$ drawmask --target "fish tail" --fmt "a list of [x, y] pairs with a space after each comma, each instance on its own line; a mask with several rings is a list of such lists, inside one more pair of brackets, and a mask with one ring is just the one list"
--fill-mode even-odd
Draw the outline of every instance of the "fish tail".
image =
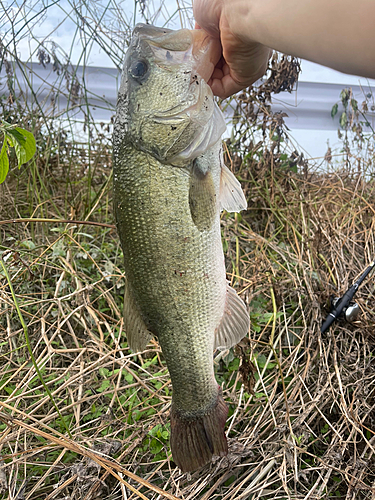
[[220, 456], [225, 456], [228, 452], [227, 440], [224, 431], [228, 410], [223, 398], [221, 388], [218, 395], [216, 404], [206, 412], [198, 417], [184, 415], [184, 413], [172, 407], [171, 416], [171, 447], [173, 460], [183, 472], [188, 472], [196, 470], [202, 467], [211, 461], [213, 455]]

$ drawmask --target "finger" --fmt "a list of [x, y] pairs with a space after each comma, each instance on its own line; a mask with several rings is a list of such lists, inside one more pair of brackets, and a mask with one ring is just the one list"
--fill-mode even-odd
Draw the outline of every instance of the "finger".
[[212, 79], [211, 89], [215, 95], [222, 99], [224, 99], [244, 89], [243, 85], [240, 85], [234, 81], [230, 74], [224, 76], [220, 79]]
[[217, 67], [216, 66], [211, 76], [212, 79], [217, 79], [221, 80], [223, 78], [224, 74], [222, 69]]

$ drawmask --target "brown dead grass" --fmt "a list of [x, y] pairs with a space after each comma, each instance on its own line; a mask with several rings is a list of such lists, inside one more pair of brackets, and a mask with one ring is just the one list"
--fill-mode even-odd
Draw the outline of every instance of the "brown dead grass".
[[[343, 498], [360, 500], [375, 498], [375, 345], [374, 280], [369, 277], [356, 296], [362, 312], [356, 324], [339, 323], [323, 336], [319, 327], [327, 312], [326, 304], [331, 294], [341, 294], [375, 257], [374, 232], [375, 199], [374, 182], [356, 167], [354, 174], [346, 165], [331, 174], [315, 171], [312, 164], [304, 163], [298, 174], [282, 167], [277, 143], [268, 147], [264, 142], [261, 148], [251, 145], [246, 149], [227, 144], [227, 160], [241, 180], [250, 205], [246, 214], [222, 217], [228, 277], [249, 306], [252, 323], [249, 335], [233, 352], [216, 361], [217, 374], [230, 410], [228, 422], [229, 455], [190, 475], [181, 473], [172, 461], [167, 439], [156, 436], [160, 450], [155, 455], [150, 433], [156, 426], [167, 432], [172, 388], [159, 346], [154, 341], [145, 352], [134, 356], [127, 347], [121, 312], [123, 277], [121, 252], [114, 228], [40, 222], [0, 225], [1, 250], [30, 339], [32, 352], [54, 401], [55, 407], [37, 375], [26, 346], [25, 337], [7, 279], [0, 274], [0, 404], [1, 436], [0, 497], [6, 499], [162, 499], [206, 500]], [[79, 181], [71, 188], [76, 204], [66, 205], [66, 192], [55, 190], [53, 200], [46, 198], [29, 210], [26, 194], [21, 205], [12, 202], [30, 189], [31, 169], [24, 178], [11, 177], [1, 188], [0, 221], [18, 217], [80, 219], [113, 224], [110, 187], [99, 191], [94, 204], [87, 210]], [[98, 166], [98, 180], [108, 174], [109, 157]], [[69, 429], [70, 437], [64, 427], [56, 406]]]

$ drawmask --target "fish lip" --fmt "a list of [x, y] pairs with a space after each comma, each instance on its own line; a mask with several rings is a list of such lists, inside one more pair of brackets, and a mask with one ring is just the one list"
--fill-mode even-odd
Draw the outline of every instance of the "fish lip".
[[178, 51], [182, 52], [188, 50], [191, 45], [193, 44], [194, 38], [190, 30], [184, 28], [176, 31], [176, 30], [167, 29], [141, 23], [138, 23], [133, 30], [133, 36], [136, 36], [152, 45], [156, 47], [164, 48], [165, 50]]
[[133, 35], [131, 36], [138, 36], [150, 38], [151, 37], [155, 37], [155, 34], [156, 35], [166, 34], [172, 32], [173, 30], [167, 28], [163, 28], [157, 27], [153, 25], [142, 23], [137, 23], [134, 28], [133, 31]]

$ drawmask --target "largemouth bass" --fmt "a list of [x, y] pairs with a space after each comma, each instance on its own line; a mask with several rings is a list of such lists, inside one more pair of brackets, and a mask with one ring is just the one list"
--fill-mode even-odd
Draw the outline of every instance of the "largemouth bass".
[[210, 88], [206, 83], [220, 54], [220, 45], [201, 30], [169, 30], [140, 24], [135, 27], [126, 57], [118, 99], [113, 139], [114, 179], [114, 202], [117, 227], [124, 255], [126, 282], [124, 305], [124, 327], [130, 348], [135, 352], [143, 351], [152, 334], [158, 338], [172, 380], [171, 445], [173, 459], [182, 471], [191, 471], [206, 465], [214, 455], [227, 455], [227, 443], [224, 428], [228, 411], [214, 375], [213, 354], [215, 348], [234, 346], [248, 333], [249, 317], [244, 304], [226, 280], [220, 228], [220, 210], [239, 211], [246, 208], [246, 201], [239, 183], [223, 162], [220, 137], [225, 129], [224, 117], [215, 102]]

